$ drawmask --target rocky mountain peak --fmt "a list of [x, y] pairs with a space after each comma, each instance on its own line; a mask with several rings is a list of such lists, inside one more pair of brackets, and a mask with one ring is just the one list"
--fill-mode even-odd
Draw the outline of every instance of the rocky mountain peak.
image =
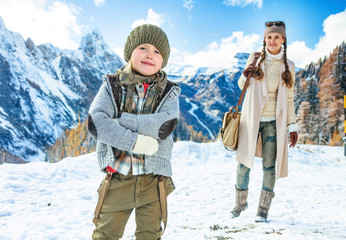
[[[99, 31], [100, 30], [95, 29], [90, 33], [86, 34], [81, 40], [80, 45], [77, 51], [73, 55], [78, 59], [82, 61], [87, 62], [93, 67], [101, 67], [101, 69], [112, 69], [112, 72], [115, 72], [114, 66], [124, 65], [123, 60], [111, 50], [109, 46], [105, 42], [102, 36]], [[105, 72], [108, 73], [110, 72]]]
[[108, 46], [104, 41], [103, 37], [102, 36], [96, 28], [95, 30], [94, 30], [90, 33], [86, 34], [81, 40], [80, 45], [78, 49], [79, 50], [83, 51], [88, 57], [95, 55], [99, 55], [104, 53], [106, 51], [110, 51], [109, 47]]
[[82, 38], [80, 50], [72, 51], [62, 50], [49, 43], [36, 46], [31, 38], [24, 40], [20, 34], [7, 30], [0, 17], [0, 149], [5, 155], [6, 162], [14, 161], [12, 162], [35, 161], [44, 160], [46, 146], [53, 144], [63, 131], [74, 127], [78, 121], [78, 117], [85, 119], [91, 102], [102, 82], [102, 75], [114, 72], [123, 65], [119, 56], [112, 52], [98, 31], [93, 31]]
[[250, 54], [248, 53], [238, 53], [233, 57], [238, 59], [241, 60], [245, 60], [245, 61], [249, 58]]
[[35, 47], [35, 45], [32, 39], [30, 38], [29, 37], [25, 43], [27, 48], [31, 51], [33, 51]]

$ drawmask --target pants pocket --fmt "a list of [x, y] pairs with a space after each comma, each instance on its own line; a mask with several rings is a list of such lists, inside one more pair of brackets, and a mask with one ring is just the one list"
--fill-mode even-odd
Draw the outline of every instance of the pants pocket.
[[164, 180], [166, 191], [167, 196], [175, 190], [175, 186], [171, 177], [164, 177]]
[[100, 194], [100, 189], [101, 191], [102, 185], [103, 185], [105, 180], [103, 179], [99, 186], [97, 190], [97, 193]]
[[271, 126], [272, 126], [275, 131], [276, 131], [276, 121], [274, 120], [275, 121], [271, 121], [269, 122]]

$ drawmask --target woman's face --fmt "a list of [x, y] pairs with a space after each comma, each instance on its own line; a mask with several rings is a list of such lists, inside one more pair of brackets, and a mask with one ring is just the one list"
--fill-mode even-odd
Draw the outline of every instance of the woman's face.
[[285, 40], [282, 36], [281, 34], [277, 33], [268, 33], [265, 38], [266, 46], [269, 52], [274, 55], [279, 53], [281, 49], [281, 45], [283, 44]]
[[143, 75], [148, 76], [152, 75], [156, 73], [160, 70], [162, 66], [163, 58], [161, 54], [157, 48], [151, 44], [141, 44], [134, 49], [131, 56], [131, 61], [133, 69], [137, 72]]

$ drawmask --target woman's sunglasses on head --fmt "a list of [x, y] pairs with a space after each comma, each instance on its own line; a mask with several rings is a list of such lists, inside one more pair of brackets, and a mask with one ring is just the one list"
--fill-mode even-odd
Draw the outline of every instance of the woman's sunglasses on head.
[[265, 25], [266, 27], [270, 27], [274, 25], [279, 27], [282, 26], [285, 28], [285, 23], [282, 21], [268, 21], [270, 22], [266, 22]]

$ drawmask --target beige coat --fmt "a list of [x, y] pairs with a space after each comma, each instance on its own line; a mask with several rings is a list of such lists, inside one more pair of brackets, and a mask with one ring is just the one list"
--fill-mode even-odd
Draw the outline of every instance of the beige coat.
[[[258, 138], [259, 126], [263, 109], [268, 99], [267, 81], [266, 78], [271, 76], [266, 74], [262, 80], [257, 80], [251, 79], [243, 103], [239, 130], [238, 149], [236, 153], [236, 161], [243, 164], [249, 168], [253, 168], [257, 141]], [[288, 118], [291, 123], [295, 123], [295, 116], [292, 96], [293, 86], [290, 90], [291, 92], [289, 100], [289, 91], [286, 86], [282, 84], [281, 76], [277, 94], [276, 115], [277, 145], [277, 154], [276, 158], [277, 162], [277, 178], [288, 177], [288, 136], [287, 132]], [[294, 63], [288, 60], [288, 64], [293, 78], [293, 83], [295, 80]], [[251, 55], [248, 60], [247, 65], [252, 62], [254, 54]], [[285, 70], [284, 64], [282, 64], [281, 72]], [[264, 63], [262, 62], [261, 67], [264, 72]]]

